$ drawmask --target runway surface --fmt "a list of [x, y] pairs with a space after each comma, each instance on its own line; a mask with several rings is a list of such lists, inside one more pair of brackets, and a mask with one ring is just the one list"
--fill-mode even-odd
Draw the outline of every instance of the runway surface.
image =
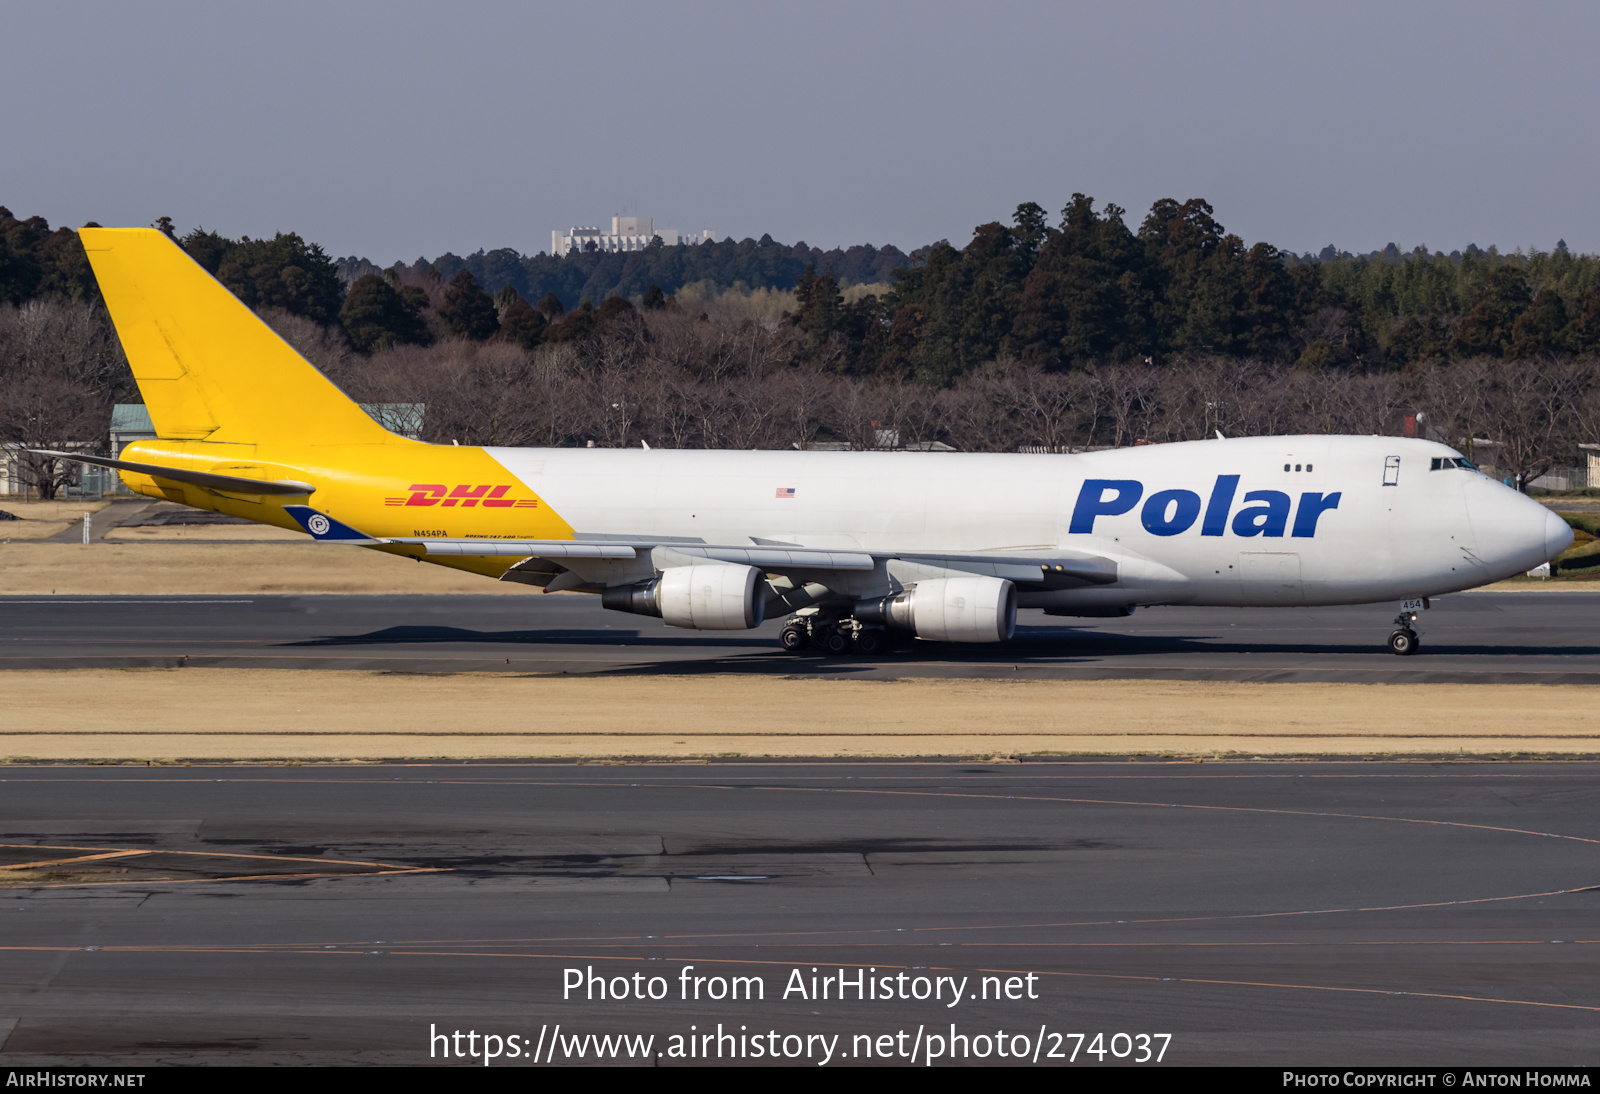
[[486, 596], [0, 597], [0, 668], [163, 667], [175, 665], [351, 669], [419, 672], [686, 673], [818, 674], [863, 678], [1016, 676], [1062, 679], [1144, 678], [1268, 681], [1600, 683], [1600, 592], [1532, 591], [1461, 594], [1437, 599], [1418, 621], [1423, 647], [1416, 657], [1398, 658], [1384, 649], [1396, 606], [1251, 609], [1153, 608], [1122, 619], [1058, 619], [1023, 611], [1015, 641], [991, 647], [918, 642], [877, 659], [784, 654], [777, 646], [778, 620], [751, 632], [693, 632], [664, 627], [659, 620], [604, 611], [591, 596]]
[[[1027, 1062], [1093, 1064], [1096, 1033], [1107, 1064], [1165, 1047], [1164, 1064], [1592, 1064], [1600, 1005], [1600, 792], [1596, 764], [843, 764], [8, 768], [0, 794], [0, 1064], [189, 1062], [430, 1063], [430, 1031], [527, 1038], [518, 1067], [542, 1038], [541, 1063], [563, 1064], [588, 1035], [654, 1035], [647, 1063], [688, 1033], [756, 1036], [814, 1066], [830, 1036], [834, 1063], [919, 1061], [935, 1046], [990, 1066]], [[806, 998], [784, 988], [866, 967], [896, 995], [939, 984], [939, 999]], [[658, 976], [662, 1000], [561, 998], [567, 968], [647, 991]], [[705, 998], [730, 977], [760, 977], [764, 995], [746, 1002]], [[966, 985], [955, 1006], [945, 976]], [[702, 976], [700, 1000], [680, 995]]]

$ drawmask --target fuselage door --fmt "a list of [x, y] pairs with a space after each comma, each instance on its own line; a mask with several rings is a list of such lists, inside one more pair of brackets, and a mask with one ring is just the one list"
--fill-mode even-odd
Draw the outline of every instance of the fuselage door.
[[1386, 487], [1398, 485], [1400, 459], [1399, 455], [1390, 455], [1385, 458], [1383, 484]]
[[1288, 551], [1246, 551], [1239, 554], [1238, 561], [1241, 596], [1245, 603], [1263, 605], [1278, 605], [1302, 603], [1305, 599], [1299, 553]]

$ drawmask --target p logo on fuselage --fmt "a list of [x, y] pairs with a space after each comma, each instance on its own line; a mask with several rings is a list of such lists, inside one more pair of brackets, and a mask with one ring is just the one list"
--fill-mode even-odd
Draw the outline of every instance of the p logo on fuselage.
[[[1233, 510], [1241, 476], [1219, 474], [1206, 500], [1192, 489], [1163, 489], [1145, 498], [1140, 514], [1141, 525], [1152, 535], [1167, 537], [1183, 534], [1199, 523], [1201, 536], [1222, 536], [1230, 529], [1236, 537], [1284, 537], [1293, 510], [1292, 538], [1313, 538], [1321, 514], [1338, 507], [1342, 493], [1302, 492], [1296, 506], [1287, 492], [1272, 490], [1254, 490], [1244, 493], [1242, 507]], [[1130, 479], [1087, 479], [1080, 489], [1069, 527], [1069, 534], [1093, 534], [1096, 518], [1121, 516], [1131, 512], [1144, 496], [1144, 483]]]

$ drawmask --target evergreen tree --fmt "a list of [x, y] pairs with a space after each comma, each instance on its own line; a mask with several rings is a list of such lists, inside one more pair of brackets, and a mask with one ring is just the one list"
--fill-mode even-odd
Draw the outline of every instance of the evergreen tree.
[[370, 274], [357, 279], [340, 309], [340, 321], [353, 348], [362, 353], [400, 343], [425, 344], [431, 340], [431, 335], [416, 297], [408, 298], [397, 291], [387, 278]]
[[1458, 356], [1502, 356], [1510, 346], [1514, 324], [1531, 302], [1526, 274], [1519, 268], [1507, 265], [1494, 267], [1488, 278], [1481, 297], [1463, 317], [1452, 344], [1452, 352]]
[[1244, 254], [1240, 263], [1240, 296], [1235, 316], [1235, 345], [1246, 354], [1259, 358], [1271, 358], [1298, 318], [1294, 308], [1295, 288], [1277, 248], [1265, 243], [1257, 243]]
[[562, 318], [565, 314], [565, 310], [560, 300], [553, 291], [546, 294], [537, 307], [538, 311], [546, 317], [547, 321], [554, 322]]
[[1094, 213], [1094, 199], [1078, 193], [1063, 211], [1060, 230], [1050, 229], [1038, 260], [1023, 285], [1013, 337], [1018, 352], [1026, 359], [1052, 366], [1101, 360], [1121, 360], [1150, 354], [1150, 300], [1145, 284], [1149, 276], [1144, 247], [1125, 226], [1121, 207], [1108, 205], [1103, 216]]
[[545, 315], [531, 306], [521, 295], [517, 295], [502, 312], [500, 332], [505, 339], [531, 351], [542, 341], [548, 324]]
[[23, 220], [16, 218], [9, 209], [0, 205], [0, 303], [22, 303], [37, 294], [42, 273], [37, 249], [49, 231], [47, 222], [42, 217], [33, 217]]
[[[253, 308], [276, 306], [324, 325], [337, 323], [343, 295], [343, 287], [334, 264], [318, 244], [307, 244], [297, 233], [277, 233], [272, 240], [255, 240], [245, 237], [236, 242], [228, 241], [214, 275], [244, 303]], [[207, 258], [211, 257], [209, 239], [202, 243]]]
[[1438, 317], [1429, 315], [1412, 315], [1403, 318], [1390, 329], [1386, 356], [1391, 367], [1402, 367], [1419, 362], [1442, 360], [1446, 354], [1449, 342], [1449, 335], [1443, 323]]
[[598, 311], [598, 321], [603, 324], [623, 315], [632, 314], [635, 310], [631, 302], [624, 298], [617, 296], [610, 296], [603, 300]]
[[1213, 208], [1203, 199], [1192, 199], [1181, 204], [1170, 198], [1156, 201], [1139, 231], [1156, 274], [1155, 334], [1158, 347], [1168, 352], [1219, 348], [1217, 342], [1225, 341], [1231, 325], [1227, 309], [1232, 289], [1231, 253], [1212, 261], [1214, 253], [1238, 249], [1237, 237], [1226, 237], [1222, 227], [1212, 216]]
[[1523, 359], [1566, 350], [1569, 319], [1563, 300], [1556, 291], [1547, 287], [1540, 290], [1527, 308], [1513, 321], [1506, 354], [1513, 359]]
[[1592, 353], [1600, 351], [1600, 283], [1586, 291], [1580, 300], [1576, 316], [1572, 321], [1567, 332], [1568, 343], [1574, 353]]
[[452, 278], [443, 303], [437, 310], [438, 319], [453, 333], [477, 341], [484, 341], [499, 331], [500, 323], [493, 299], [482, 290], [470, 271], [462, 269]]
[[1036, 203], [1028, 202], [1018, 205], [1013, 215], [1013, 231], [1019, 256], [1030, 269], [1037, 259], [1049, 233], [1046, 210]]
[[51, 232], [45, 219], [37, 216], [20, 221], [0, 205], [0, 302], [20, 303], [38, 296], [59, 296], [75, 300], [93, 300], [98, 298], [98, 287], [77, 233], [64, 227]]
[[216, 275], [226, 254], [234, 245], [233, 241], [227, 239], [216, 232], [207, 232], [201, 227], [195, 227], [178, 242], [194, 260], [211, 274]]
[[587, 300], [583, 300], [574, 311], [566, 315], [558, 322], [552, 323], [546, 333], [544, 340], [554, 342], [582, 341], [595, 331], [597, 324], [597, 313], [593, 305]]
[[815, 339], [824, 340], [829, 334], [841, 329], [843, 314], [843, 299], [836, 279], [829, 273], [819, 275], [813, 266], [806, 266], [794, 291], [799, 311], [791, 318], [793, 323]]

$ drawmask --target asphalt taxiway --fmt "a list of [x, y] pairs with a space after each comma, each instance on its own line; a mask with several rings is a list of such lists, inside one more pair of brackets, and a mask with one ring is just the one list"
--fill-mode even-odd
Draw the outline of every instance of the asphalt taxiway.
[[[429, 1032], [475, 1031], [563, 1046], [543, 1064], [567, 1062], [574, 1036], [652, 1034], [656, 1052], [693, 1031], [838, 1038], [834, 1062], [911, 1062], [899, 1053], [938, 1034], [988, 1038], [987, 1066], [1017, 1062], [1015, 1049], [1078, 1050], [1076, 1064], [1129, 1062], [1141, 1034], [1169, 1034], [1165, 1064], [1592, 1064], [1599, 1007], [1600, 764], [1041, 764], [445, 765], [170, 768], [9, 767], [0, 784], [0, 1065], [209, 1063], [441, 1063]], [[908, 987], [951, 976], [969, 985], [961, 1000], [811, 998], [811, 978], [867, 969]], [[662, 1000], [562, 998], [568, 970], [663, 983]], [[680, 998], [691, 977], [760, 977], [764, 996], [750, 1001]], [[1001, 1029], [1012, 1053], [993, 1054]]]
[[0, 668], [86, 668], [195, 666], [457, 672], [820, 674], [865, 678], [1009, 676], [1019, 672], [1046, 679], [1162, 679], [1360, 682], [1600, 683], [1600, 591], [1473, 592], [1435, 599], [1420, 617], [1421, 653], [1399, 658], [1384, 648], [1395, 606], [1245, 609], [1153, 608], [1120, 619], [1060, 619], [1023, 611], [1015, 641], [990, 647], [919, 643], [877, 658], [783, 653], [776, 644], [777, 619], [752, 632], [693, 632], [664, 627], [659, 620], [604, 611], [591, 596], [474, 596], [0, 597]]

